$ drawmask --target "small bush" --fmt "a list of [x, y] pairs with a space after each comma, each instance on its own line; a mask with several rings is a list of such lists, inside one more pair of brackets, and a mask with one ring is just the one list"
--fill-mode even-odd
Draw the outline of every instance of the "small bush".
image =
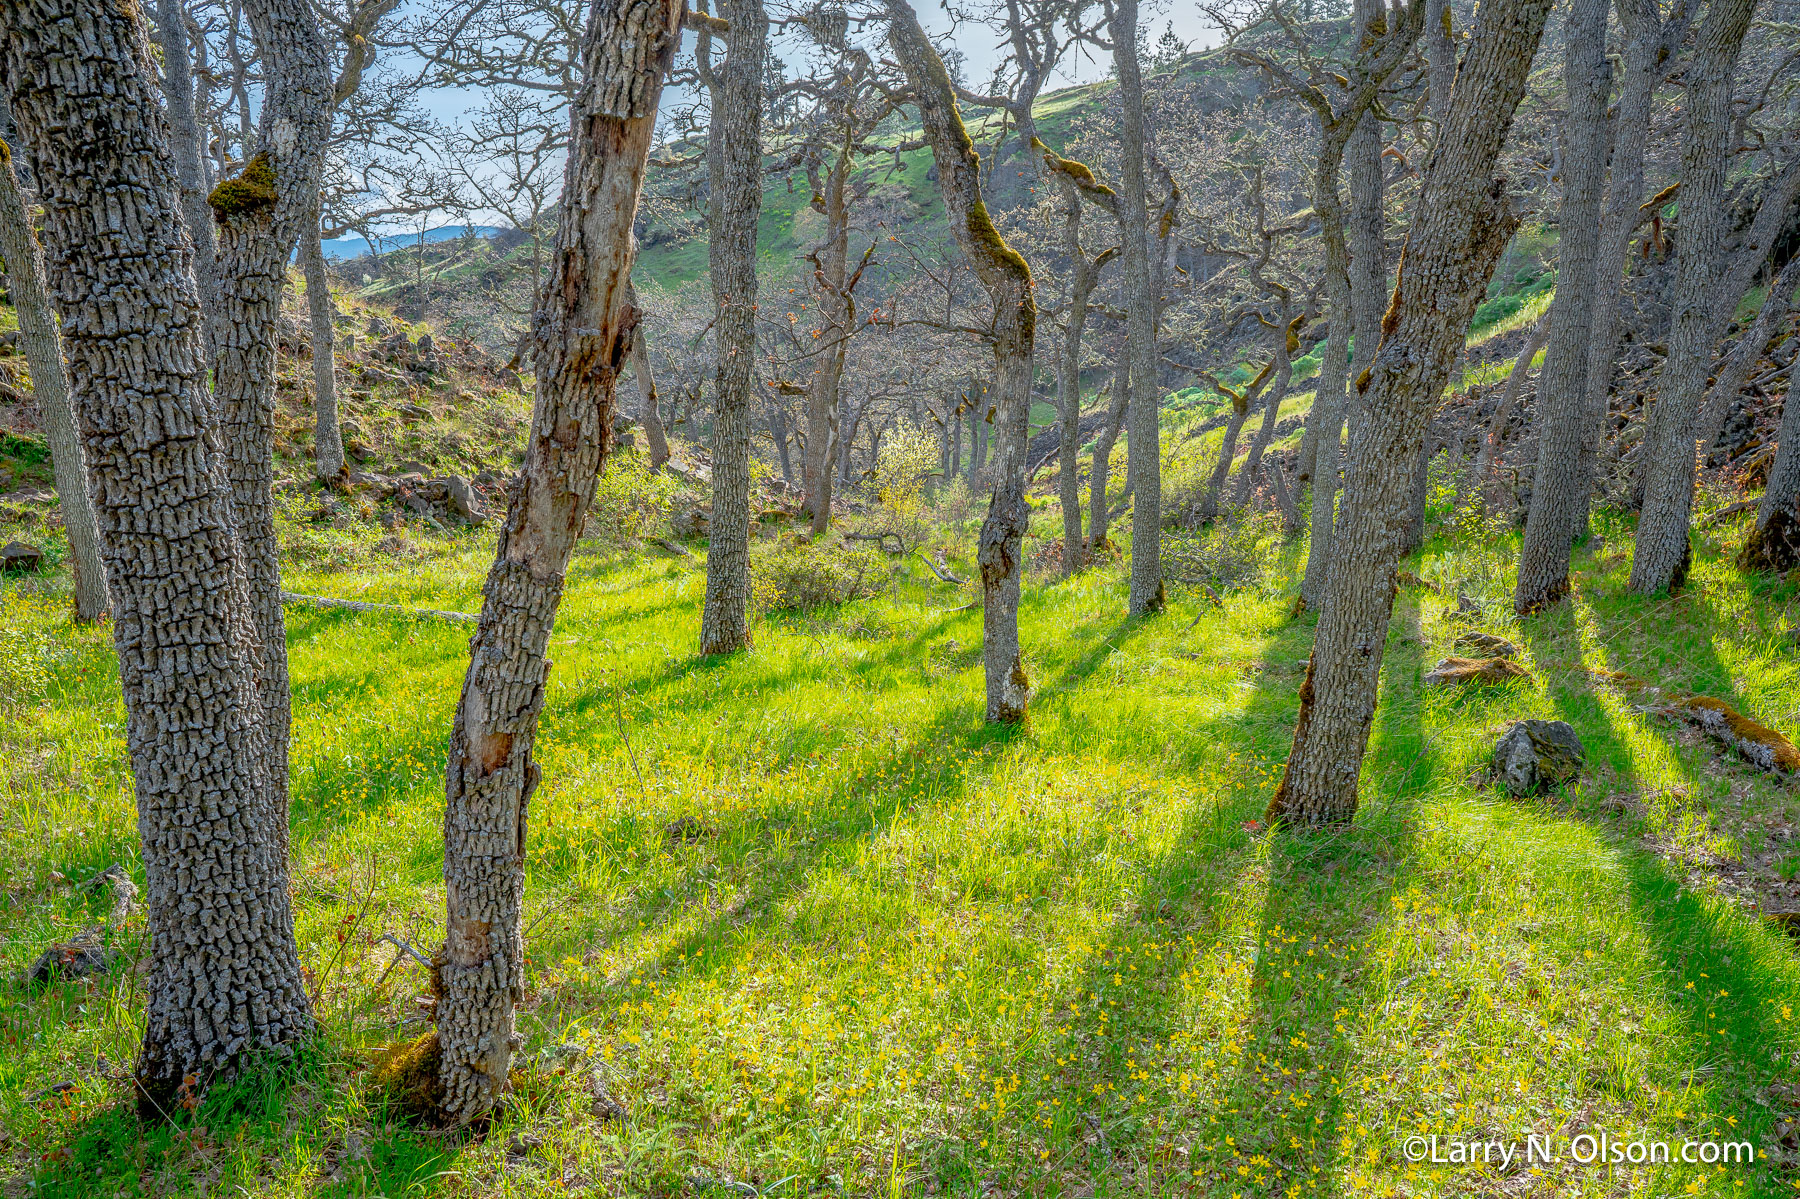
[[1471, 325], [1472, 329], [1478, 330], [1497, 323], [1518, 313], [1524, 307], [1524, 299], [1518, 295], [1503, 295], [1485, 301], [1478, 306]]
[[1165, 529], [1162, 540], [1162, 563], [1165, 576], [1172, 583], [1211, 587], [1220, 592], [1260, 587], [1281, 537], [1279, 517], [1266, 513], [1245, 520], [1220, 522], [1208, 530], [1190, 534]]
[[647, 455], [627, 451], [612, 455], [604, 465], [586, 527], [586, 535], [620, 546], [634, 544], [655, 529], [665, 527], [678, 499], [682, 483], [671, 474], [651, 470]]
[[854, 549], [839, 545], [816, 545], [785, 542], [767, 548], [753, 547], [751, 564], [753, 609], [759, 614], [809, 611], [883, 593], [889, 582], [889, 568], [884, 555], [872, 549]]

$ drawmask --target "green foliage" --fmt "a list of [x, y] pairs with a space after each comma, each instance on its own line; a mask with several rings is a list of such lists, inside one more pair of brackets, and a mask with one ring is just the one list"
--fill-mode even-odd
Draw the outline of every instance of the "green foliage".
[[1218, 521], [1206, 529], [1196, 531], [1166, 529], [1161, 539], [1164, 576], [1173, 584], [1212, 588], [1217, 593], [1259, 589], [1273, 579], [1285, 577], [1275, 573], [1284, 559], [1279, 550], [1282, 533], [1278, 516], [1265, 513], [1249, 519]]
[[878, 595], [889, 583], [889, 566], [883, 555], [872, 549], [851, 547], [825, 542], [815, 544], [793, 537], [776, 544], [753, 546], [751, 558], [752, 608], [758, 615], [812, 611]]
[[46, 442], [39, 438], [20, 436], [8, 431], [0, 430], [0, 458], [12, 459], [27, 466], [43, 465], [49, 463], [49, 450]]
[[0, 709], [15, 709], [34, 705], [45, 698], [50, 679], [41, 646], [22, 629], [9, 627], [0, 622]]
[[938, 445], [920, 427], [902, 420], [888, 432], [881, 443], [871, 484], [877, 503], [877, 512], [871, 530], [896, 541], [901, 552], [908, 552], [920, 546], [928, 535], [926, 481], [938, 467]]
[[648, 455], [623, 450], [610, 456], [603, 467], [587, 522], [585, 535], [619, 546], [628, 546], [664, 530], [682, 492], [682, 484], [669, 473], [651, 470]]
[[274, 205], [277, 201], [276, 177], [272, 161], [265, 152], [252, 158], [238, 175], [220, 181], [206, 199], [218, 219], [225, 219]]

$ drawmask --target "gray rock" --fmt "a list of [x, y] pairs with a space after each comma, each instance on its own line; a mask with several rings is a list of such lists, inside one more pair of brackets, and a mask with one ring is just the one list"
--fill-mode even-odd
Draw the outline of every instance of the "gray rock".
[[452, 511], [468, 522], [479, 525], [485, 522], [486, 514], [480, 503], [480, 498], [468, 481], [458, 476], [451, 476], [446, 480], [448, 493], [448, 502]]
[[678, 539], [687, 539], [705, 536], [708, 532], [710, 521], [709, 514], [697, 507], [673, 513], [670, 518], [670, 526], [674, 536]]
[[1578, 779], [1585, 760], [1585, 749], [1571, 725], [1564, 721], [1529, 719], [1514, 722], [1496, 743], [1493, 758], [1494, 771], [1508, 791], [1517, 796], [1538, 794]]
[[43, 556], [42, 551], [36, 547], [17, 541], [13, 541], [0, 548], [0, 571], [35, 571], [41, 563]]
[[1454, 643], [1455, 647], [1473, 649], [1489, 657], [1516, 658], [1519, 651], [1513, 643], [1502, 637], [1484, 632], [1471, 630], [1458, 636]]

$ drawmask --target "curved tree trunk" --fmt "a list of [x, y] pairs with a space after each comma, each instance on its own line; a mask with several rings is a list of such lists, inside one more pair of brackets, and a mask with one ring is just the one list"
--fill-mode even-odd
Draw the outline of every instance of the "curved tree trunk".
[[586, 79], [571, 111], [571, 136], [553, 266], [539, 293], [534, 414], [523, 466], [499, 538], [453, 729], [446, 780], [445, 853], [448, 937], [436, 960], [439, 1119], [462, 1124], [482, 1119], [505, 1088], [515, 1038], [513, 1014], [524, 984], [522, 905], [528, 806], [540, 772], [531, 754], [550, 664], [545, 655], [571, 560], [608, 448], [616, 388], [640, 313], [626, 299], [635, 247], [631, 237], [663, 83], [678, 43], [682, 5], [674, 0], [599, 0], [589, 15], [582, 51]]
[[1800, 566], [1800, 400], [1794, 380], [1800, 376], [1800, 369], [1791, 374], [1784, 401], [1777, 453], [1758, 512], [1755, 526], [1738, 558], [1738, 564], [1743, 570], [1783, 574]]
[[986, 717], [989, 722], [1017, 722], [1023, 718], [1030, 693], [1018, 636], [1018, 609], [1022, 576], [1022, 542], [1030, 518], [1024, 490], [1037, 308], [1032, 277], [1026, 261], [1005, 242], [989, 217], [982, 195], [979, 161], [961, 119], [950, 77], [906, 0], [887, 0], [892, 50], [908, 77], [939, 175], [938, 182], [954, 237], [990, 296], [993, 312], [991, 325], [995, 370], [990, 400], [997, 414], [998, 449], [988, 511], [980, 532], [978, 554], [984, 593], [983, 641], [987, 699]]
[[109, 602], [94, 513], [89, 497], [85, 456], [77, 430], [55, 320], [46, 290], [42, 254], [11, 162], [10, 149], [0, 141], [0, 254], [5, 258], [9, 291], [18, 321], [23, 352], [32, 375], [33, 389], [46, 433], [62, 517], [69, 546], [76, 618], [83, 623], [96, 621], [106, 613]]
[[1650, 594], [1678, 586], [1685, 578], [1691, 558], [1689, 532], [1695, 475], [1694, 430], [1721, 321], [1715, 311], [1719, 297], [1715, 282], [1726, 226], [1726, 177], [1730, 154], [1729, 138], [1734, 71], [1756, 0], [1714, 0], [1686, 75], [1687, 107], [1682, 156], [1681, 230], [1675, 248], [1672, 328], [1645, 439], [1645, 502], [1637, 529], [1629, 589], [1636, 594]]
[[314, 387], [315, 439], [315, 475], [331, 481], [346, 473], [335, 386], [334, 340], [335, 309], [329, 292], [329, 280], [318, 230], [318, 210], [316, 200], [300, 230], [300, 255], [305, 276], [309, 315], [309, 336]]
[[1392, 305], [1384, 321], [1384, 337], [1365, 392], [1368, 414], [1353, 443], [1337, 540], [1289, 759], [1267, 816], [1303, 824], [1339, 824], [1355, 816], [1358, 780], [1376, 703], [1380, 665], [1397, 584], [1398, 541], [1409, 478], [1439, 395], [1496, 263], [1518, 222], [1493, 171], [1524, 87], [1552, 0], [1490, 0], [1484, 4], [1458, 78], [1440, 140], [1416, 204]]
[[1165, 598], [1161, 560], [1160, 389], [1156, 346], [1157, 294], [1151, 273], [1146, 182], [1147, 147], [1140, 66], [1137, 55], [1138, 0], [1114, 0], [1110, 7], [1110, 28], [1121, 115], [1119, 131], [1120, 167], [1119, 207], [1127, 305], [1127, 353], [1131, 361], [1130, 380], [1133, 391], [1128, 423], [1129, 477], [1133, 491], [1131, 568], [1128, 612], [1135, 617], [1162, 610]]
[[1236, 447], [1243, 427], [1254, 404], [1256, 397], [1252, 387], [1246, 387], [1244, 394], [1231, 396], [1232, 412], [1222, 436], [1218, 457], [1208, 481], [1207, 488], [1194, 514], [1195, 519], [1202, 524], [1209, 523], [1217, 518], [1220, 497], [1236, 454]]
[[[1253, 439], [1232, 500], [1232, 508], [1242, 509], [1248, 502], [1265, 454], [1279, 422], [1279, 410], [1291, 383], [1293, 354], [1299, 347], [1299, 330], [1305, 319], [1305, 314], [1284, 321], [1276, 339], [1274, 378], [1268, 387], [1263, 421]], [[1283, 304], [1282, 315], [1286, 318], [1289, 308]]]
[[[650, 451], [650, 466], [653, 471], [661, 468], [670, 459], [670, 452], [660, 412], [659, 399], [652, 364], [650, 360], [647, 333], [640, 325], [632, 337], [631, 358], [633, 373], [640, 399], [640, 421], [644, 428]], [[634, 310], [642, 312], [634, 288], [627, 282], [626, 303]]]
[[1110, 459], [1118, 435], [1126, 416], [1131, 398], [1129, 355], [1121, 350], [1115, 368], [1111, 396], [1105, 421], [1095, 439], [1090, 472], [1090, 507], [1088, 545], [1090, 552], [1106, 539], [1109, 522], [1107, 491], [1110, 475]]
[[1789, 312], [1796, 287], [1800, 287], [1800, 255], [1790, 260], [1771, 284], [1756, 318], [1726, 357], [1708, 391], [1699, 422], [1697, 444], [1702, 457], [1709, 452], [1717, 440], [1751, 370], [1763, 354], [1778, 325]]
[[1547, 345], [1550, 328], [1550, 313], [1547, 309], [1534, 326], [1509, 373], [1501, 399], [1490, 419], [1479, 449], [1473, 473], [1476, 502], [1485, 513], [1494, 466], [1506, 428], [1537, 353]]
[[707, 656], [750, 648], [749, 467], [751, 375], [755, 357], [756, 239], [762, 196], [762, 92], [768, 22], [761, 0], [721, 0], [720, 13], [729, 24], [726, 62], [716, 71], [708, 149], [710, 188], [709, 252], [716, 317], [714, 331], [717, 355], [712, 487], [713, 505], [707, 560], [707, 587], [700, 636], [700, 652]]
[[823, 534], [829, 526], [833, 476], [831, 468], [838, 437], [840, 388], [851, 321], [851, 298], [846, 291], [849, 221], [846, 185], [852, 162], [852, 146], [847, 141], [835, 156], [826, 177], [823, 203], [827, 234], [818, 261], [817, 295], [823, 336], [829, 340], [808, 388], [808, 431], [803, 473], [812, 533]]
[[1560, 210], [1561, 265], [1550, 313], [1550, 335], [1538, 391], [1539, 453], [1520, 557], [1514, 600], [1515, 613], [1528, 616], [1556, 603], [1568, 594], [1571, 544], [1579, 529], [1587, 487], [1580, 473], [1580, 452], [1588, 431], [1588, 355], [1594, 306], [1600, 218], [1605, 181], [1610, 68], [1606, 53], [1608, 0], [1573, 0], [1565, 36], [1564, 193]]
[[262, 688], [272, 798], [281, 814], [279, 836], [284, 852], [287, 843], [288, 753], [291, 702], [273, 503], [273, 443], [277, 325], [288, 260], [314, 200], [332, 118], [333, 94], [329, 55], [308, 0], [246, 0], [245, 9], [257, 34], [266, 87], [255, 154], [236, 177], [222, 181], [208, 197], [219, 241], [220, 307], [212, 323], [215, 342], [213, 400], [219, 416], [257, 636], [262, 647]]
[[204, 159], [203, 136], [196, 117], [193, 78], [184, 0], [157, 0], [158, 43], [162, 51], [165, 109], [169, 125], [171, 156], [180, 188], [181, 209], [194, 250], [194, 271], [203, 318], [202, 344], [208, 366], [214, 362], [212, 319], [220, 311], [217, 251], [211, 211], [206, 202], [208, 187]]
[[197, 293], [163, 126], [151, 47], [132, 7], [71, 0], [13, 0], [0, 7], [0, 52], [18, 126], [33, 155], [47, 213], [45, 231], [71, 391], [77, 401], [111, 597], [145, 872], [151, 945], [144, 1039], [136, 1070], [140, 1113], [158, 1122], [209, 1080], [267, 1055], [288, 1053], [313, 1030], [296, 951], [287, 882], [285, 806], [275, 804], [258, 672], [260, 652], [227, 476], [205, 391]]

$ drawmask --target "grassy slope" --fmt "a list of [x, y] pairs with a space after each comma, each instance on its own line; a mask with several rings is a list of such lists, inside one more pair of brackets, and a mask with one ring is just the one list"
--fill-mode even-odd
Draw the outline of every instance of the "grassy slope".
[[[383, 1118], [355, 1048], [412, 1034], [422, 972], [370, 938], [390, 930], [430, 949], [440, 915], [441, 745], [467, 652], [463, 627], [293, 609], [295, 898], [304, 961], [320, 980], [328, 1042], [285, 1086], [268, 1079], [166, 1126], [141, 1131], [120, 1109], [142, 995], [130, 974], [6, 995], [0, 1119], [11, 1138], [12, 1194], [531, 1195], [589, 1183], [600, 1193], [674, 1193], [693, 1176], [747, 1178], [776, 1192], [908, 1193], [1173, 1194], [1467, 1193], [1523, 1187], [1484, 1170], [1408, 1168], [1398, 1146], [1411, 1131], [1515, 1137], [1603, 1128], [1619, 1137], [1675, 1140], [1732, 1133], [1776, 1149], [1775, 1122], [1794, 1110], [1800, 970], [1785, 938], [1655, 853], [1742, 852], [1790, 814], [1791, 796], [1588, 683], [1583, 660], [1722, 695], [1793, 735], [1795, 663], [1778, 630], [1794, 588], [1753, 589], [1707, 551], [1687, 596], [1653, 602], [1623, 595], [1628, 540], [1612, 529], [1603, 558], [1582, 557], [1578, 601], [1524, 632], [1534, 681], [1482, 693], [1427, 694], [1419, 676], [1454, 636], [1439, 592], [1402, 592], [1356, 829], [1342, 837], [1264, 836], [1254, 827], [1286, 750], [1311, 625], [1285, 617], [1297, 548], [1276, 553], [1270, 579], [1190, 623], [1191, 602], [1150, 623], [1124, 623], [1118, 573], [1028, 588], [1022, 624], [1039, 693], [1028, 728], [997, 732], [980, 723], [979, 618], [926, 579], [831, 615], [763, 624], [753, 655], [705, 664], [690, 656], [704, 576], [690, 564], [588, 556], [577, 561], [557, 635], [529, 848], [528, 1049], [579, 1044], [633, 1112], [628, 1124], [595, 1126], [565, 1077], [534, 1068], [495, 1135], [474, 1143], [426, 1139]], [[60, 602], [7, 588], [1, 620], [50, 672], [43, 702], [16, 709], [0, 733], [0, 927], [8, 971], [100, 914], [101, 902], [63, 886], [118, 859], [139, 874], [115, 670], [105, 631], [71, 628]], [[1587, 740], [1595, 769], [1569, 795], [1534, 805], [1506, 801], [1475, 782], [1496, 728], [1520, 715], [1566, 716]], [[472, 539], [423, 570], [295, 577], [300, 589], [464, 610], [476, 605], [487, 548]], [[1510, 540], [1475, 536], [1430, 546], [1420, 572], [1503, 611]], [[1631, 1173], [1633, 1193], [1777, 1194], [1792, 1189], [1769, 1162], [1719, 1173], [1676, 1166]], [[1625, 1184], [1566, 1162], [1548, 1169], [1557, 1193], [1600, 1193]], [[685, 817], [705, 830], [691, 842], [664, 830]]]

